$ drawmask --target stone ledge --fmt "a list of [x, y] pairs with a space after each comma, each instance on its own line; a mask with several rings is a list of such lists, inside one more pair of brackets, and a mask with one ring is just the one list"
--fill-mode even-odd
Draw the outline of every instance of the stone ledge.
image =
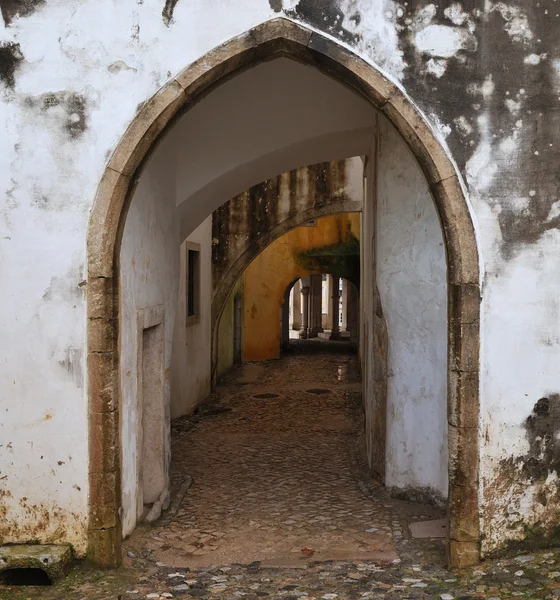
[[65, 575], [72, 563], [72, 551], [70, 545], [12, 545], [0, 547], [0, 573], [4, 571], [15, 569], [40, 569], [44, 571], [52, 582]]

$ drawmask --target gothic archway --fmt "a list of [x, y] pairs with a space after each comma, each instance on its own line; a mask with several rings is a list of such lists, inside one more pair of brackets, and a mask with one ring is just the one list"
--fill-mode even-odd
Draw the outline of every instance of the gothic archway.
[[99, 185], [89, 224], [87, 247], [88, 293], [87, 305], [89, 446], [89, 523], [88, 554], [92, 561], [103, 566], [117, 566], [121, 561], [119, 395], [118, 352], [119, 303], [118, 258], [121, 238], [129, 203], [138, 177], [155, 144], [179, 115], [228, 78], [261, 62], [284, 56], [312, 65], [360, 93], [390, 120], [411, 148], [428, 181], [442, 224], [448, 263], [448, 418], [450, 426], [449, 445], [449, 549], [451, 566], [461, 566], [478, 561], [479, 552], [478, 495], [479, 327], [479, 263], [475, 234], [467, 203], [456, 169], [427, 122], [404, 92], [370, 64], [333, 40], [284, 17], [269, 21], [219, 46], [186, 68], [154, 95], [139, 111], [114, 151]]

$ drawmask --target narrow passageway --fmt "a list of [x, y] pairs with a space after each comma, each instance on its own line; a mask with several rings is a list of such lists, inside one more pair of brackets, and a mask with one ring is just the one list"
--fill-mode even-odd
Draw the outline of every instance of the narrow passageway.
[[188, 476], [193, 482], [175, 515], [168, 524], [149, 536], [158, 560], [178, 566], [198, 567], [210, 564], [243, 563], [271, 560], [287, 565], [307, 560], [354, 559], [392, 560], [396, 558], [389, 511], [383, 494], [371, 499], [360, 486], [361, 468], [357, 454], [362, 424], [358, 358], [343, 341], [325, 351], [325, 343], [294, 345], [294, 354], [280, 360], [239, 366], [227, 375], [198, 415], [174, 421], [172, 482], [176, 490]]

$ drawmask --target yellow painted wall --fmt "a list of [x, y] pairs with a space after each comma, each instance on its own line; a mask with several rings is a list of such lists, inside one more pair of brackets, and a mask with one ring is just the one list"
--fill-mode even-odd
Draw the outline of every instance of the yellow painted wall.
[[347, 241], [350, 233], [359, 239], [360, 221], [360, 212], [329, 216], [319, 219], [316, 227], [299, 227], [292, 230], [274, 242], [252, 261], [244, 273], [244, 312], [243, 357], [244, 362], [257, 361], [279, 358], [280, 354], [281, 319], [281, 306], [286, 288], [294, 280], [309, 274], [297, 259], [297, 254], [303, 252]]

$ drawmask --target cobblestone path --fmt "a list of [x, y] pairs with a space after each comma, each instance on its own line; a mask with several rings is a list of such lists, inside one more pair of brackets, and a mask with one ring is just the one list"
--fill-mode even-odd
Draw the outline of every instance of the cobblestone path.
[[219, 386], [212, 400], [202, 408], [208, 412], [205, 417], [186, 418], [175, 423], [172, 449], [175, 490], [190, 476], [193, 482], [176, 515], [163, 527], [140, 530], [132, 538], [129, 547], [150, 546], [158, 560], [179, 567], [196, 568], [218, 563], [248, 563], [265, 560], [270, 564], [296, 565], [306, 560], [355, 559], [374, 559], [389, 561], [397, 558], [392, 533], [391, 516], [384, 493], [368, 497], [360, 487], [359, 466], [356, 456], [357, 433], [361, 425], [361, 405], [356, 355], [346, 354], [303, 354], [259, 365], [253, 364], [235, 369]]
[[233, 370], [196, 415], [173, 422], [173, 482], [175, 490], [185, 489], [185, 481], [194, 480], [184, 496], [178, 495], [174, 507], [153, 526], [140, 526], [125, 544], [124, 566], [117, 571], [100, 571], [78, 563], [67, 578], [52, 587], [0, 587], [1, 600], [162, 600], [166, 598], [248, 600], [381, 600], [554, 599], [560, 597], [560, 551], [544, 551], [488, 562], [461, 572], [449, 572], [444, 566], [443, 539], [420, 540], [410, 537], [410, 523], [442, 516], [438, 509], [392, 500], [368, 478], [361, 453], [361, 411], [356, 356], [326, 350], [320, 357], [299, 354], [264, 365], [250, 365]]

